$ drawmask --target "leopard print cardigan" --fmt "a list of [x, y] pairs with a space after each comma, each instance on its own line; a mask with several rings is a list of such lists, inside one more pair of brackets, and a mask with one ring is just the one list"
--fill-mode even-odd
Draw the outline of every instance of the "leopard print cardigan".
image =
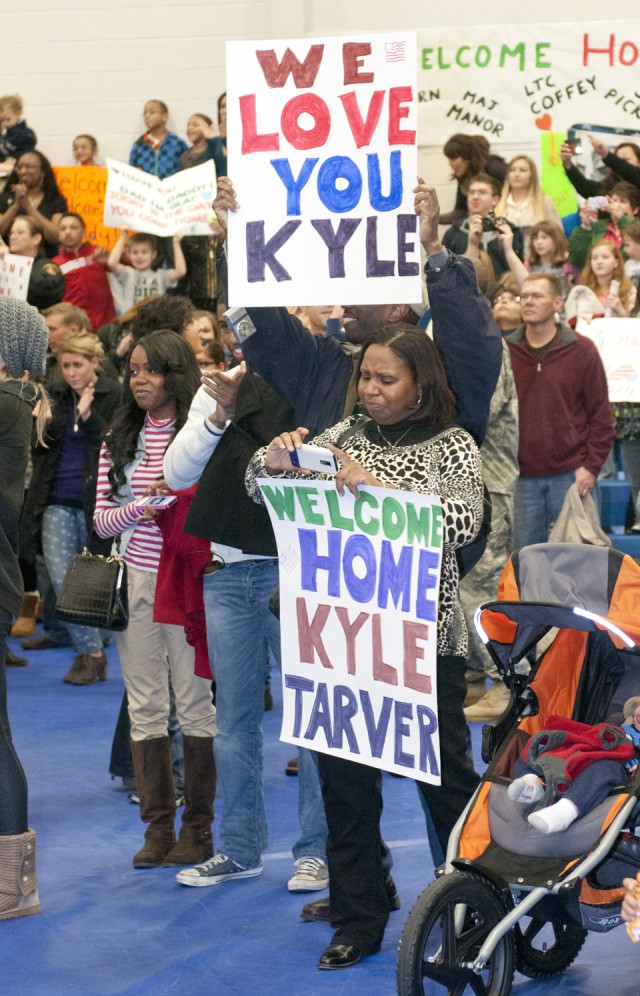
[[[459, 427], [450, 427], [421, 443], [395, 447], [372, 441], [361, 431], [351, 434], [341, 448], [360, 463], [382, 483], [394, 484], [399, 489], [440, 496], [443, 513], [443, 551], [439, 597], [437, 650], [439, 654], [466, 656], [468, 647], [467, 631], [458, 596], [459, 572], [454, 550], [472, 541], [478, 535], [483, 515], [483, 480], [479, 450], [469, 433]], [[267, 447], [256, 452], [247, 469], [246, 483], [249, 495], [259, 504], [263, 500], [255, 478], [267, 476], [265, 464]], [[314, 445], [325, 446], [329, 443], [336, 445], [340, 437], [347, 434], [358, 416], [351, 417], [331, 427], [313, 439]], [[302, 479], [302, 475], [291, 472], [281, 476]], [[325, 475], [313, 475], [326, 480]]]

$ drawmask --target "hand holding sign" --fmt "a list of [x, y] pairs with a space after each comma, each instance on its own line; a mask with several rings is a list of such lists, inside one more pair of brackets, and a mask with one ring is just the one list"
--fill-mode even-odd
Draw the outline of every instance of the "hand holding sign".
[[419, 227], [420, 241], [427, 255], [431, 255], [442, 248], [438, 235], [438, 230], [440, 211], [439, 204], [435, 188], [426, 184], [422, 178], [418, 176], [418, 184], [413, 190], [414, 196], [414, 209], [419, 218]]
[[213, 210], [216, 216], [217, 221], [225, 236], [228, 229], [228, 215], [229, 211], [235, 212], [239, 206], [237, 201], [233, 184], [229, 177], [220, 177], [217, 182], [216, 196], [213, 203]]

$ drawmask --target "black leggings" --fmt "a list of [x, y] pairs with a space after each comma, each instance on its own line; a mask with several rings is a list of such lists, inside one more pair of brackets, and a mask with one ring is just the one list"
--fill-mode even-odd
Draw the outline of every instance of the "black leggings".
[[27, 806], [27, 784], [25, 774], [13, 745], [7, 709], [7, 691], [5, 657], [7, 636], [11, 627], [12, 617], [5, 609], [0, 607], [0, 798], [2, 802], [0, 806], [0, 836], [24, 834], [28, 829]]

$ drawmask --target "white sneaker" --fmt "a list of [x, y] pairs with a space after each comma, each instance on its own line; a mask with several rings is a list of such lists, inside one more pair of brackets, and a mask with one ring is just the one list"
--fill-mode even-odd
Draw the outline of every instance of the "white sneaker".
[[177, 881], [183, 885], [199, 887], [219, 885], [226, 881], [233, 879], [241, 879], [258, 876], [264, 871], [262, 863], [252, 868], [245, 868], [223, 853], [218, 853], [208, 861], [197, 866], [181, 870], [176, 876]]
[[311, 857], [303, 857], [295, 861], [296, 871], [288, 882], [288, 890], [292, 892], [309, 892], [322, 890], [329, 887], [329, 877], [328, 866], [323, 859]]

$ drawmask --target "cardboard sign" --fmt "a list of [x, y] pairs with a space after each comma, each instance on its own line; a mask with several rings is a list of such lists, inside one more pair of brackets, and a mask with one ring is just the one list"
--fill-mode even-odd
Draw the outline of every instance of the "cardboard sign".
[[317, 305], [329, 303], [409, 303], [421, 300], [420, 246], [412, 193], [417, 172], [415, 33], [227, 44], [227, 78], [229, 175], [233, 180], [240, 208], [229, 220], [229, 303], [233, 305]]
[[607, 377], [609, 397], [610, 402], [629, 402], [640, 403], [640, 320], [627, 318], [596, 318], [591, 323], [581, 322], [576, 326], [578, 331], [592, 340], [598, 348]]
[[68, 210], [79, 214], [85, 222], [87, 240], [94, 244], [111, 250], [115, 245], [120, 235], [120, 230], [105, 226], [103, 222], [104, 208], [104, 200], [107, 182], [107, 168], [98, 166], [76, 166], [74, 167], [53, 167], [59, 189], [67, 200]]
[[7, 253], [0, 256], [0, 296], [11, 297], [26, 301], [30, 276], [34, 260], [29, 257]]
[[180, 172], [163, 180], [123, 163], [107, 158], [108, 176], [104, 209], [104, 223], [119, 228], [133, 229], [158, 236], [171, 236], [179, 232], [190, 235], [211, 233], [212, 202], [215, 194], [216, 178], [213, 161], [208, 161], [198, 166]]
[[434, 135], [442, 145], [453, 133], [483, 134], [493, 147], [505, 142], [517, 149], [519, 143], [537, 143], [541, 132], [565, 131], [575, 121], [639, 130], [640, 100], [637, 83], [640, 66], [640, 34], [637, 20], [606, 20], [583, 22], [511, 24], [486, 24], [423, 28], [418, 33], [419, 53], [418, 96], [421, 140], [432, 145]]
[[334, 482], [269, 479], [259, 481], [276, 535], [280, 567], [280, 613], [282, 636], [283, 709], [282, 740], [330, 754], [334, 754], [433, 784], [441, 784], [436, 669], [438, 599], [442, 538], [442, 512], [439, 498], [375, 487], [361, 487], [358, 501], [349, 493], [339, 497]]

